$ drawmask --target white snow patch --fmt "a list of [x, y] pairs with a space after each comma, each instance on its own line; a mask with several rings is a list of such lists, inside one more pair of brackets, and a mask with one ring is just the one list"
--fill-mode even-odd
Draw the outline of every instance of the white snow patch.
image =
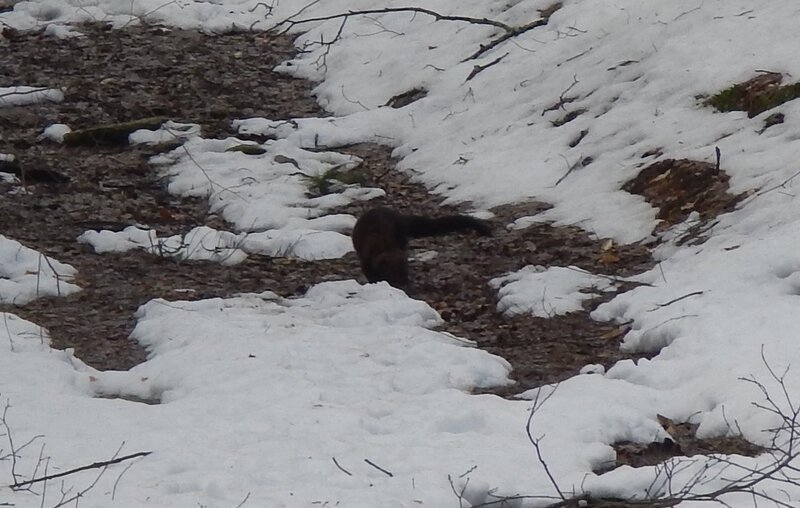
[[129, 135], [129, 144], [147, 144], [152, 145], [182, 141], [199, 136], [201, 132], [201, 127], [199, 124], [187, 123], [181, 123], [168, 120], [160, 128], [155, 130], [143, 129], [136, 130]]
[[[234, 233], [216, 230], [206, 226], [195, 227], [185, 235], [176, 235], [159, 238], [155, 230], [130, 226], [119, 232], [105, 230], [100, 231], [90, 230], [80, 235], [77, 240], [92, 246], [96, 253], [119, 252], [140, 249], [154, 255], [185, 260], [202, 260], [216, 262], [226, 265], [238, 264], [246, 259], [248, 252], [273, 257], [293, 257], [305, 260], [330, 259], [339, 258], [353, 250], [349, 236], [333, 231], [323, 231], [315, 229], [295, 229], [290, 227], [258, 233]], [[338, 220], [339, 224], [347, 224], [350, 229], [355, 219], [350, 216], [340, 216], [345, 220]], [[332, 219], [327, 221], [332, 227], [336, 227], [337, 216], [327, 216], [319, 219]]]
[[19, 305], [23, 305], [37, 298], [47, 296], [65, 296], [79, 290], [79, 287], [71, 282], [77, 271], [71, 266], [57, 261], [0, 234], [0, 303]]
[[588, 364], [580, 369], [579, 373], [582, 374], [601, 374], [599, 375], [605, 374], [606, 368], [601, 364]]
[[245, 251], [276, 257], [293, 257], [305, 260], [330, 259], [339, 258], [354, 250], [349, 236], [333, 231], [323, 231], [311, 229], [278, 229], [264, 232], [247, 234], [241, 246]]
[[213, 140], [193, 138], [177, 149], [153, 159], [154, 163], [166, 166], [162, 173], [169, 178], [169, 192], [179, 195], [207, 197], [211, 204], [211, 212], [219, 214], [239, 230], [253, 232], [248, 238], [246, 248], [272, 255], [291, 255], [306, 259], [322, 259], [341, 256], [350, 251], [349, 239], [341, 233], [349, 233], [356, 219], [347, 215], [325, 215], [328, 210], [345, 205], [355, 200], [369, 200], [384, 194], [383, 190], [344, 186], [337, 191], [315, 197], [308, 197], [309, 187], [314, 187], [316, 181], [325, 181], [331, 171], [350, 171], [361, 162], [357, 157], [330, 152], [314, 152], [305, 150], [286, 140], [269, 141], [261, 146], [267, 152], [260, 155], [250, 155], [227, 149], [245, 143], [237, 139]]
[[530, 265], [518, 271], [505, 276], [492, 279], [489, 284], [498, 291], [499, 298], [497, 306], [498, 311], [511, 315], [529, 313], [539, 317], [551, 317], [581, 310], [583, 301], [594, 298], [598, 291], [613, 291], [613, 285], [607, 277], [597, 276], [575, 267], [547, 267]]
[[24, 106], [36, 104], [44, 102], [62, 102], [64, 98], [62, 90], [27, 86], [13, 86], [11, 87], [0, 87], [0, 107], [20, 106]]
[[104, 230], [100, 231], [90, 230], [83, 233], [77, 238], [77, 242], [90, 244], [97, 253], [114, 252], [124, 252], [135, 249], [141, 249], [151, 254], [183, 260], [206, 260], [228, 265], [238, 264], [246, 259], [247, 255], [240, 247], [245, 239], [245, 235], [216, 230], [206, 226], [195, 227], [185, 235], [177, 235], [159, 238], [156, 231], [149, 229], [142, 229], [135, 226], [130, 226], [119, 232]]
[[68, 125], [64, 124], [53, 124], [44, 129], [43, 133], [40, 135], [40, 139], [47, 139], [57, 143], [63, 143], [64, 137], [66, 134], [72, 132], [72, 130]]
[[64, 25], [58, 24], [48, 24], [44, 31], [44, 35], [61, 39], [73, 38], [78, 37], [83, 37], [83, 34], [81, 32], [73, 30], [69, 27]]
[[[247, 495], [259, 506], [308, 506], [322, 499], [345, 506], [372, 506], [390, 497], [405, 507], [421, 503], [439, 506], [453, 500], [446, 477], [472, 469], [478, 456], [488, 455], [473, 475], [494, 486], [514, 470], [536, 471], [535, 460], [529, 452], [510, 462], [503, 449], [525, 448], [523, 435], [509, 421], [523, 421], [528, 402], [509, 402], [493, 396], [471, 396], [465, 390], [508, 384], [509, 363], [476, 348], [462, 347], [460, 341], [426, 329], [442, 321], [432, 308], [385, 284], [360, 285], [352, 281], [318, 284], [303, 298], [286, 300], [268, 294], [190, 302], [155, 300], [141, 307], [133, 337], [149, 349], [149, 360], [128, 372], [98, 372], [83, 365], [66, 352], [37, 349], [0, 355], [0, 382], [12, 404], [8, 419], [21, 442], [42, 433], [54, 467], [89, 463], [94, 459], [110, 457], [124, 439], [122, 454], [146, 450], [155, 452], [126, 471], [124, 486], [115, 490], [114, 503], [123, 507], [147, 505], [163, 507], [214, 501], [222, 506], [239, 502]], [[108, 505], [117, 475], [107, 475], [85, 498], [93, 506]], [[16, 471], [31, 471], [39, 452], [30, 447], [18, 452]], [[97, 395], [160, 400], [158, 405], [92, 398]], [[14, 492], [16, 504], [42, 501], [34, 493]], [[365, 458], [394, 474], [389, 477], [365, 462]], [[69, 478], [68, 485], [81, 482], [89, 475]], [[47, 501], [60, 494], [48, 488]], [[71, 418], [42, 417], [64, 413]], [[303, 488], [314, 477], [314, 489]], [[13, 368], [23, 361], [28, 369]], [[215, 460], [202, 460], [210, 452]], [[336, 463], [353, 474], [342, 473]]]

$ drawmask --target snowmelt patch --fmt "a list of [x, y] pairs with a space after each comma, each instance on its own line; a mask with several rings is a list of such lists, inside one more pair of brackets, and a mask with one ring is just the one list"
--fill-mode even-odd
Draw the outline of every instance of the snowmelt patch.
[[60, 262], [25, 246], [0, 234], [0, 303], [8, 303], [16, 305], [23, 305], [37, 298], [47, 296], [65, 296], [80, 290], [78, 286], [71, 282], [77, 272], [72, 266]]
[[576, 267], [557, 267], [527, 266], [517, 272], [490, 280], [490, 285], [498, 291], [497, 311], [511, 315], [529, 313], [537, 317], [551, 317], [583, 309], [583, 302], [595, 297], [598, 291], [613, 291], [613, 285], [607, 277], [596, 276]]

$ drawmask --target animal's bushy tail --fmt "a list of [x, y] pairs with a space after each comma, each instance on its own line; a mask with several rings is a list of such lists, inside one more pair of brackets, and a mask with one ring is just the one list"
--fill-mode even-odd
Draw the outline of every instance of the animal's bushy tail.
[[464, 215], [453, 215], [434, 218], [412, 215], [404, 216], [404, 228], [407, 236], [414, 238], [429, 236], [437, 236], [451, 233], [471, 230], [476, 232], [482, 236], [491, 236], [492, 232], [490, 226], [485, 222], [476, 218]]

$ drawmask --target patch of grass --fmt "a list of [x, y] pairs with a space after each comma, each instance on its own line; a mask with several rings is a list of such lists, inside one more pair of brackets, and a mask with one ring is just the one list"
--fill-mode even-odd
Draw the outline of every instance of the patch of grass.
[[705, 101], [706, 104], [722, 112], [737, 111], [746, 111], [751, 118], [763, 112], [774, 108], [786, 102], [800, 97], [800, 83], [781, 86], [782, 75], [775, 73], [767, 73], [744, 82], [736, 84], [719, 92]]
[[166, 117], [150, 117], [143, 119], [113, 124], [105, 125], [74, 131], [64, 135], [64, 145], [70, 146], [124, 145], [128, 144], [128, 136], [133, 132], [140, 129], [147, 129], [151, 130], [160, 128], [167, 119]]
[[356, 170], [344, 170], [340, 167], [333, 167], [317, 175], [308, 175], [303, 172], [302, 177], [310, 191], [316, 195], [325, 195], [335, 191], [337, 184], [342, 185], [364, 185], [366, 181], [366, 176], [362, 171]]

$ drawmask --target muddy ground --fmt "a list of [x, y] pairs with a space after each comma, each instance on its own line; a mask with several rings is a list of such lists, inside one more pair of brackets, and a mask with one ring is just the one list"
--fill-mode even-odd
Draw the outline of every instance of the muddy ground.
[[[318, 281], [362, 278], [355, 255], [336, 260], [311, 262], [254, 256], [235, 266], [168, 260], [138, 252], [97, 255], [74, 239], [86, 229], [148, 223], [162, 234], [183, 233], [202, 223], [226, 229], [220, 220], [207, 214], [206, 202], [172, 197], [147, 159], [157, 152], [153, 147], [110, 146], [70, 147], [36, 139], [45, 127], [56, 122], [82, 128], [158, 115], [202, 125], [204, 137], [232, 136], [231, 119], [262, 115], [275, 120], [322, 115], [311, 95], [311, 84], [271, 72], [272, 67], [294, 54], [291, 40], [246, 33], [210, 36], [194, 32], [153, 27], [133, 27], [112, 31], [98, 24], [79, 28], [87, 37], [57, 40], [35, 33], [17, 33], [0, 43], [0, 68], [10, 83], [66, 89], [63, 103], [0, 109], [0, 153], [14, 154], [24, 168], [52, 170], [69, 177], [69, 182], [27, 182], [27, 193], [8, 194], [9, 184], [0, 190], [0, 233], [77, 268], [82, 291], [66, 297], [40, 299], [22, 307], [2, 306], [0, 310], [13, 312], [48, 329], [56, 348], [73, 347], [77, 356], [97, 369], [127, 369], [145, 359], [147, 353], [129, 338], [137, 307], [153, 298], [195, 299], [269, 290], [284, 296], [299, 295]], [[579, 229], [541, 224], [511, 232], [504, 227], [517, 218], [545, 208], [541, 203], [524, 203], [494, 209], [494, 237], [455, 236], [414, 241], [414, 251], [437, 250], [435, 261], [412, 260], [413, 297], [425, 300], [447, 320], [443, 328], [511, 361], [518, 384], [501, 396], [570, 377], [591, 362], [608, 366], [625, 357], [618, 349], [624, 331], [615, 325], [591, 321], [588, 312], [602, 300], [589, 303], [585, 311], [546, 319], [527, 316], [506, 317], [496, 312], [496, 292], [489, 287], [488, 280], [529, 265], [573, 266], [618, 278], [642, 272], [654, 264], [645, 245], [616, 246], [611, 250]], [[371, 144], [336, 149], [362, 156], [366, 185], [384, 188], [388, 196], [375, 201], [350, 205], [340, 211], [355, 214], [380, 202], [407, 211], [434, 215], [465, 210], [442, 206], [440, 199], [392, 168], [389, 150]]]

